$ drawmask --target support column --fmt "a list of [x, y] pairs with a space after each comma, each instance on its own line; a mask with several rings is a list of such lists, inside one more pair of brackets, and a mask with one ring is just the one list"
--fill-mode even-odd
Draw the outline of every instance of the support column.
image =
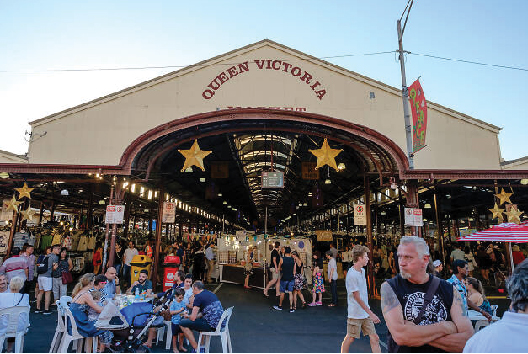
[[91, 230], [93, 226], [93, 187], [90, 183], [88, 193], [89, 196], [88, 201], [87, 214], [87, 218], [85, 228], [87, 230]]
[[7, 250], [6, 255], [4, 258], [4, 260], [10, 257], [11, 256], [11, 252], [13, 245], [13, 240], [18, 221], [19, 217], [19, 212], [17, 211], [18, 212], [13, 212], [12, 223], [8, 241], [8, 246]]
[[157, 283], [157, 277], [159, 261], [159, 252], [161, 241], [162, 222], [163, 204], [163, 199], [164, 191], [162, 187], [158, 193], [158, 212], [156, 226], [156, 235], [155, 252], [155, 256], [153, 261], [152, 274], [153, 291], [155, 291]]
[[[370, 197], [370, 181], [369, 177], [366, 173], [364, 177], [365, 201], [366, 224], [367, 238], [367, 246], [372, 254], [373, 247], [372, 230], [371, 210]], [[375, 282], [373, 268], [373, 261], [368, 266], [368, 273], [369, 293], [371, 297], [375, 296], [376, 291], [375, 288]]]
[[[104, 275], [104, 273], [106, 268], [107, 254], [108, 246], [109, 232], [110, 224], [107, 223], [105, 229], [105, 237], [103, 251], [103, 256], [102, 271]], [[111, 186], [110, 194], [109, 205], [113, 204], [114, 194], [114, 185]], [[115, 226], [115, 224], [113, 224], [113, 229]]]
[[42, 221], [45, 207], [44, 202], [41, 202], [39, 217], [38, 227], [39, 225], [39, 228], [42, 224]]
[[[418, 181], [416, 180], [408, 180], [407, 187], [407, 207], [412, 208], [419, 208], [418, 189]], [[416, 226], [414, 228], [413, 226], [414, 232], [412, 233], [416, 236], [423, 237], [422, 234], [422, 227]]]
[[444, 242], [443, 231], [442, 223], [440, 217], [440, 212], [438, 204], [438, 198], [437, 194], [436, 183], [433, 189], [434, 204], [436, 221], [437, 226], [438, 238], [439, 245], [441, 257], [441, 260], [445, 260]]

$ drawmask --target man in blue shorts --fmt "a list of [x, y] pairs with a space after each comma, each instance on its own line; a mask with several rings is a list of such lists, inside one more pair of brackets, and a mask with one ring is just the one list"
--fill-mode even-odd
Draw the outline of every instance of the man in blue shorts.
[[275, 310], [282, 311], [282, 303], [284, 299], [285, 293], [289, 293], [290, 309], [290, 313], [296, 312], [293, 306], [293, 298], [292, 294], [294, 285], [294, 274], [293, 272], [295, 263], [291, 255], [291, 247], [285, 247], [285, 255], [280, 261], [279, 267], [282, 271], [282, 276], [280, 282], [280, 296], [279, 305], [273, 307]]
[[[196, 281], [192, 286], [194, 295], [194, 299], [192, 313], [184, 316], [184, 319], [180, 320], [179, 325], [185, 336], [194, 350], [197, 348], [197, 344], [194, 335], [192, 331], [203, 332], [214, 332], [218, 324], [223, 313], [223, 309], [219, 300], [215, 294], [205, 289], [202, 281]], [[203, 317], [197, 317], [200, 312]]]

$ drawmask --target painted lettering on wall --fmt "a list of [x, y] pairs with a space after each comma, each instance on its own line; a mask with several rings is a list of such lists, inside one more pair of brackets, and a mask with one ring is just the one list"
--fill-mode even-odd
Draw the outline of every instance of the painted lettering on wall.
[[[281, 72], [286, 75], [290, 75], [306, 85], [308, 89], [311, 89], [319, 100], [323, 99], [327, 92], [321, 82], [314, 78], [312, 74], [298, 66], [295, 66], [285, 61], [269, 59], [258, 59], [251, 62], [259, 70], [273, 70]], [[237, 65], [232, 66], [226, 70], [220, 73], [210, 82], [202, 93], [202, 97], [205, 99], [211, 99], [222, 86], [227, 81], [250, 70], [250, 62], [246, 61]]]
[[262, 107], [243, 107], [239, 106], [235, 107], [236, 106], [226, 106], [225, 109], [245, 108], [263, 108], [274, 109], [291, 111], [302, 112], [307, 112], [307, 109], [304, 107], [282, 107], [278, 106]]

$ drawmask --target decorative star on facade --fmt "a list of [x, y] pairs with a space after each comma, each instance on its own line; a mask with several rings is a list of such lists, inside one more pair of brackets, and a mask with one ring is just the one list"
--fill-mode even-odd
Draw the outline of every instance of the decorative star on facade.
[[201, 150], [198, 144], [197, 140], [195, 140], [190, 150], [178, 150], [185, 158], [184, 166], [181, 170], [182, 173], [188, 168], [194, 166], [199, 167], [202, 171], [206, 171], [203, 163], [203, 159], [213, 151], [205, 151]]
[[24, 197], [28, 197], [26, 198], [31, 199], [30, 193], [36, 188], [29, 188], [26, 182], [24, 182], [24, 184], [22, 188], [14, 188], [19, 194], [19, 198], [17, 199], [21, 199]]
[[507, 202], [511, 204], [510, 197], [514, 193], [507, 193], [503, 190], [505, 189], [503, 187], [500, 194], [495, 194], [496, 197], [500, 199], [499, 205], [501, 205]]
[[7, 211], [11, 210], [15, 212], [18, 212], [18, 207], [22, 202], [17, 201], [14, 195], [13, 195], [12, 199], [8, 202], [7, 207]]
[[496, 202], [493, 209], [489, 209], [493, 214], [492, 219], [497, 218], [498, 218], [500, 224], [501, 223], [502, 223], [504, 219], [504, 218], [502, 214], [503, 213], [505, 209], [500, 209]]
[[517, 207], [513, 206], [512, 206], [508, 212], [505, 212], [508, 218], [508, 222], [517, 223], [515, 224], [520, 224], [520, 214], [521, 216], [524, 212], [518, 210]]
[[24, 220], [33, 221], [33, 217], [35, 214], [35, 212], [30, 208], [32, 207], [28, 207], [27, 209], [21, 212], [23, 219]]
[[316, 169], [317, 169], [326, 165], [333, 168], [337, 171], [338, 170], [335, 158], [343, 149], [334, 149], [330, 148], [326, 137], [321, 148], [316, 150], [309, 150], [313, 155], [317, 157], [317, 164]]

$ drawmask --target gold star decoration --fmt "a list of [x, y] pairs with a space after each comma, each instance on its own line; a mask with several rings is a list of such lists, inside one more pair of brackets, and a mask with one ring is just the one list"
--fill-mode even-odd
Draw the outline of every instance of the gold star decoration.
[[338, 170], [335, 158], [343, 149], [333, 149], [329, 146], [327, 138], [325, 138], [323, 144], [321, 148], [316, 150], [309, 150], [313, 155], [317, 157], [317, 164], [316, 169], [317, 169], [326, 165], [333, 168], [337, 171]]
[[21, 199], [24, 197], [28, 197], [26, 198], [31, 199], [30, 193], [36, 188], [29, 188], [26, 182], [24, 182], [24, 184], [22, 188], [14, 188], [19, 194], [19, 198], [17, 199]]
[[35, 212], [30, 208], [32, 207], [28, 207], [27, 209], [21, 212], [22, 216], [23, 216], [23, 220], [33, 221], [33, 217], [35, 214]]
[[499, 222], [502, 223], [504, 219], [503, 215], [501, 214], [503, 213], [505, 209], [500, 209], [496, 202], [493, 209], [489, 209], [493, 214], [493, 215], [492, 219], [497, 218], [498, 218]]
[[181, 170], [182, 173], [188, 168], [194, 166], [199, 167], [202, 171], [206, 171], [203, 162], [203, 158], [209, 155], [212, 151], [205, 151], [201, 150], [198, 144], [197, 140], [195, 140], [190, 150], [178, 150], [185, 158], [184, 166]]
[[520, 224], [520, 215], [521, 215], [525, 212], [519, 211], [517, 207], [512, 205], [512, 206], [508, 212], [505, 212], [505, 213], [508, 217], [508, 222], [512, 222], [518, 224]]
[[17, 201], [14, 195], [13, 195], [12, 199], [8, 202], [7, 207], [7, 211], [11, 210], [15, 212], [18, 212], [18, 207], [22, 202]]
[[505, 203], [506, 202], [511, 203], [510, 198], [511, 195], [513, 195], [513, 193], [507, 193], [503, 190], [505, 189], [503, 187], [500, 194], [495, 194], [496, 197], [500, 199], [500, 201], [499, 205], [501, 205]]

